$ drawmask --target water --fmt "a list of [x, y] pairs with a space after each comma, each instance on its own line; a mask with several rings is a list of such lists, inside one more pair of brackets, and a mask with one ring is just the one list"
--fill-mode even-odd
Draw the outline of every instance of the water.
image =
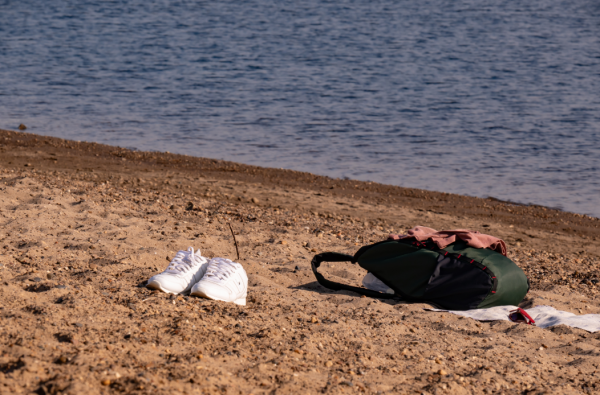
[[144, 150], [161, 150], [273, 167], [291, 168], [319, 174], [551, 206], [600, 217], [600, 3], [595, 0], [533, 0], [528, 2], [479, 0], [430, 1], [382, 0], [231, 1], [151, 0], [90, 1], [0, 0], [0, 128], [14, 129], [22, 122], [34, 133], [105, 143]]

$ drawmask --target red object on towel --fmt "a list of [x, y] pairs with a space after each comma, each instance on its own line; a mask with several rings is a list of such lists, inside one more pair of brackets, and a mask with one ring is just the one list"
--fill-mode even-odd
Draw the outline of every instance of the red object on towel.
[[397, 240], [407, 238], [413, 238], [419, 241], [424, 241], [431, 239], [440, 249], [444, 248], [460, 239], [466, 242], [470, 246], [476, 248], [487, 248], [500, 253], [506, 257], [506, 245], [504, 241], [493, 236], [482, 234], [478, 232], [465, 229], [437, 231], [431, 228], [421, 226], [417, 226], [407, 231], [407, 235], [390, 234], [388, 239]]
[[529, 325], [534, 325], [535, 327], [535, 322], [527, 312], [521, 308], [518, 308], [515, 310], [510, 311], [508, 317], [510, 321], [518, 323], [525, 323]]

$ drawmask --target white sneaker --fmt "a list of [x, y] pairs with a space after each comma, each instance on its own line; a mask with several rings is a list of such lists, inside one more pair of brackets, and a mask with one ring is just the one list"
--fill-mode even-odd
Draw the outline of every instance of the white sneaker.
[[189, 247], [187, 251], [179, 250], [165, 271], [150, 278], [147, 284], [147, 288], [160, 290], [167, 293], [174, 294], [187, 293], [195, 283], [197, 283], [204, 275], [207, 269], [209, 260], [201, 256], [199, 248], [195, 254], [193, 247]]
[[191, 295], [227, 302], [232, 302], [238, 305], [246, 306], [246, 302], [248, 282], [247, 274], [241, 264], [224, 258], [214, 258], [210, 260], [206, 273], [202, 279], [192, 287]]

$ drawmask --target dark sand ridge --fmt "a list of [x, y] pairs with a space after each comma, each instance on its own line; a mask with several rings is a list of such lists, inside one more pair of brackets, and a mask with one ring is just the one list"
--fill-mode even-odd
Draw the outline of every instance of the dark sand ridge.
[[[401, 231], [419, 224], [439, 229], [465, 227], [500, 236], [509, 243], [509, 256], [524, 269], [533, 282], [527, 305], [546, 304], [577, 313], [600, 313], [598, 287], [598, 219], [543, 208], [346, 180], [337, 180], [298, 172], [255, 167], [172, 154], [136, 152], [98, 144], [76, 142], [0, 130], [0, 393], [137, 393], [141, 394], [252, 393], [594, 393], [600, 390], [599, 335], [561, 326], [546, 330], [505, 322], [481, 323], [444, 313], [424, 312], [425, 305], [378, 301], [346, 292], [330, 292], [316, 284], [308, 266], [313, 253], [329, 250], [352, 253], [361, 245], [383, 239], [388, 231]], [[145, 280], [162, 269], [177, 250], [193, 245], [208, 256], [237, 257], [229, 225], [235, 230], [242, 263], [250, 276], [248, 306], [242, 307], [183, 296], [174, 297], [144, 289]], [[323, 271], [334, 280], [358, 284], [364, 272], [354, 265], [326, 264]]]

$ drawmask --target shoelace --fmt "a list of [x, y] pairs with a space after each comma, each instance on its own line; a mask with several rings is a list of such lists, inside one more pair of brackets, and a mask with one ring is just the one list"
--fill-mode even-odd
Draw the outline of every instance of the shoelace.
[[200, 254], [200, 250], [196, 251], [198, 255], [195, 255], [193, 247], [188, 247], [187, 251], [179, 251], [170, 263], [166, 271], [171, 272], [180, 272], [184, 273], [188, 271], [192, 268], [202, 263], [201, 255]]
[[212, 277], [216, 277], [221, 280], [224, 280], [233, 274], [238, 268], [239, 264], [225, 258], [213, 258], [210, 262], [206, 272], [205, 276]]

